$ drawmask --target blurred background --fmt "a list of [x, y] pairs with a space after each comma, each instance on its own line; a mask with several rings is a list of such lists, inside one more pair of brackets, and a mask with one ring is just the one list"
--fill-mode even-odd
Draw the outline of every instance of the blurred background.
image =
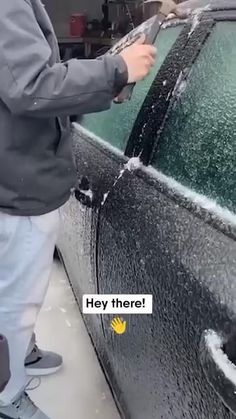
[[116, 41], [142, 22], [161, 11], [165, 13], [167, 9], [173, 8], [181, 1], [167, 0], [160, 1], [154, 0], [95, 0], [43, 0], [46, 8], [53, 22], [58, 39], [60, 47], [62, 59], [66, 60], [70, 58], [93, 58], [109, 49]]

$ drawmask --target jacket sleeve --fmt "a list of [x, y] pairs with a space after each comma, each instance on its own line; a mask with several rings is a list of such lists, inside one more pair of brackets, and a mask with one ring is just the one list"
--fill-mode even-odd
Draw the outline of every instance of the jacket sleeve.
[[108, 109], [114, 96], [127, 82], [127, 69], [122, 57], [105, 56], [96, 60], [71, 60], [66, 63], [58, 63], [50, 66], [51, 50], [37, 22], [31, 5], [28, 0], [1, 0], [0, 27], [0, 97], [13, 114], [38, 117], [83, 114]]

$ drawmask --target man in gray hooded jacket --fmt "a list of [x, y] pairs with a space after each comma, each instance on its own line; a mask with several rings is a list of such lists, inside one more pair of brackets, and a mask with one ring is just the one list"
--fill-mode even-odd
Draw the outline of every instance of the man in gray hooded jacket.
[[37, 316], [46, 294], [56, 240], [59, 221], [59, 208], [68, 200], [71, 190], [75, 184], [76, 175], [73, 163], [68, 115], [102, 111], [109, 108], [112, 100], [128, 82], [133, 82], [143, 79], [149, 72], [155, 61], [155, 48], [139, 43], [128, 48], [117, 57], [107, 56], [97, 60], [80, 61], [75, 59], [64, 63], [60, 62], [57, 41], [48, 16], [40, 0], [1, 0], [0, 27], [0, 220], [0, 331], [8, 340], [10, 356], [11, 378], [6, 388], [0, 395], [0, 417], [12, 419], [46, 419], [47, 417], [31, 400], [25, 392], [26, 374], [47, 374], [55, 371], [63, 364], [60, 355], [49, 352], [40, 351], [35, 344], [33, 332]]

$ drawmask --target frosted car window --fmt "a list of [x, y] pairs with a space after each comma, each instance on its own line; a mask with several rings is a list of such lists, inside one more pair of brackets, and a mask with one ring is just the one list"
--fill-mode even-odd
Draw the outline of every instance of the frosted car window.
[[149, 77], [145, 81], [138, 83], [133, 93], [133, 96], [131, 101], [121, 105], [115, 105], [113, 104], [110, 110], [96, 114], [87, 115], [83, 117], [83, 119], [80, 124], [104, 140], [123, 151], [124, 151], [135, 120], [155, 77], [168, 53], [176, 40], [183, 27], [176, 27], [163, 30], [160, 33], [157, 40], [156, 45], [158, 49], [158, 58], [155, 67]]
[[215, 200], [220, 204], [235, 212], [236, 212], [236, 41], [236, 23], [222, 22], [217, 24], [202, 51], [189, 76], [186, 88], [181, 94], [171, 112], [165, 127], [162, 133], [155, 158], [153, 162], [153, 166], [186, 186]]

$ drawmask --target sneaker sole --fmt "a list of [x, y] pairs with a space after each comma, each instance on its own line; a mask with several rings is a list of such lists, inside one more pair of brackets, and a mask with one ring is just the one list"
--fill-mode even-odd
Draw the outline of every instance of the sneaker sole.
[[35, 368], [27, 367], [26, 369], [27, 375], [32, 376], [45, 376], [54, 374], [59, 371], [62, 367], [62, 365], [60, 365], [60, 366], [52, 368]]

